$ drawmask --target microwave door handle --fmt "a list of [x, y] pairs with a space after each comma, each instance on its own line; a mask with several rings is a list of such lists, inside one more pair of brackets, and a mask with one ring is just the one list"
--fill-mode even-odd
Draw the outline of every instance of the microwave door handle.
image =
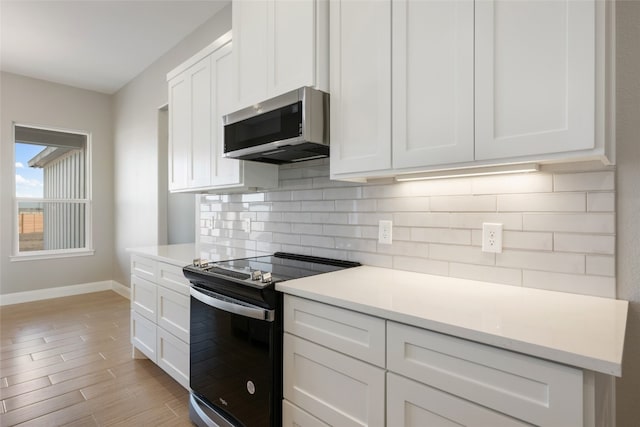
[[266, 321], [274, 321], [274, 310], [269, 310], [261, 308], [242, 305], [227, 301], [205, 294], [191, 286], [190, 291], [191, 296], [203, 303], [207, 305], [227, 312], [245, 317]]

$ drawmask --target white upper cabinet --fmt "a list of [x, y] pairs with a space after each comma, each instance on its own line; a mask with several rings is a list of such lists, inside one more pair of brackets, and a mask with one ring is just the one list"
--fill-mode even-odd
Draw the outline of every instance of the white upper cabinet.
[[568, 0], [541, 1], [479, 0], [476, 4], [476, 158], [482, 160], [579, 150], [594, 148], [595, 82], [595, 2]]
[[440, 1], [419, 1], [399, 0], [393, 2], [392, 19], [392, 78], [393, 169], [470, 161], [474, 160], [473, 59], [474, 0]]
[[529, 162], [592, 160], [613, 161], [612, 104], [610, 25], [608, 3], [591, 0], [362, 0], [334, 0], [330, 2], [331, 176], [335, 179], [359, 180], [427, 171]]
[[332, 2], [330, 6], [330, 45], [331, 55], [330, 78], [331, 174], [390, 169], [391, 165], [391, 153], [390, 149], [391, 131], [391, 0], [377, 0], [357, 1], [345, 0]]
[[229, 32], [168, 74], [169, 100], [169, 190], [174, 192], [183, 191], [211, 191], [244, 190], [257, 187], [268, 188], [276, 186], [278, 169], [276, 165], [248, 162], [223, 157], [223, 135], [222, 116], [233, 109], [233, 69], [231, 34]]
[[232, 24], [234, 36], [235, 97], [234, 110], [240, 109], [303, 86], [312, 86], [324, 91], [328, 90], [328, 4], [326, 0], [244, 0], [232, 2]]
[[189, 98], [190, 88], [190, 73], [185, 72], [169, 81], [169, 103], [170, 107], [169, 120], [169, 140], [168, 145], [169, 153], [168, 157], [169, 167], [169, 190], [183, 189], [188, 187], [188, 170], [190, 161], [190, 157], [189, 153], [190, 149], [190, 102]]

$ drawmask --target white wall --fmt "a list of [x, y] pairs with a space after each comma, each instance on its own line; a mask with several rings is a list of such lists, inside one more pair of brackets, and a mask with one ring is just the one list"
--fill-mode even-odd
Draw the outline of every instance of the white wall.
[[[113, 169], [112, 140], [112, 109], [111, 96], [99, 93], [2, 72], [0, 76], [0, 176], [0, 294], [5, 294], [108, 280], [112, 278], [111, 268], [113, 256], [113, 219], [112, 215], [113, 197], [112, 173]], [[12, 226], [14, 188], [12, 176], [14, 169], [12, 124], [14, 122], [90, 132], [92, 137], [93, 209], [93, 236], [95, 255], [91, 256], [24, 262], [10, 262], [9, 257], [12, 252], [13, 231]]]
[[[114, 129], [115, 225], [115, 255], [113, 267], [113, 278], [123, 284], [129, 284], [129, 255], [125, 249], [129, 247], [155, 245], [163, 240], [158, 230], [159, 192], [167, 190], [159, 188], [158, 167], [159, 160], [158, 143], [158, 109], [167, 103], [168, 97], [166, 78], [167, 73], [226, 32], [231, 29], [231, 7], [230, 4], [182, 41], [114, 95]], [[195, 203], [194, 195], [188, 199]]]
[[622, 427], [638, 425], [640, 418], [640, 329], [640, 43], [640, 2], [628, 1], [617, 1], [616, 5], [617, 11], [617, 68], [617, 150], [618, 154], [617, 209], [618, 213], [617, 222], [618, 235], [617, 248], [617, 279], [618, 298], [630, 301], [622, 374], [622, 378], [617, 381], [616, 393], [617, 403], [617, 425]]

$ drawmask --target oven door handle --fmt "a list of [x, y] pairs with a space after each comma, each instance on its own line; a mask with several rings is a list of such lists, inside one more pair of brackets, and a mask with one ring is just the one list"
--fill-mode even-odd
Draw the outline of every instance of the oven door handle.
[[203, 303], [207, 305], [224, 311], [242, 316], [260, 320], [272, 322], [275, 317], [275, 310], [270, 310], [255, 306], [250, 306], [236, 303], [218, 298], [214, 296], [204, 292], [193, 286], [190, 289], [191, 296]]

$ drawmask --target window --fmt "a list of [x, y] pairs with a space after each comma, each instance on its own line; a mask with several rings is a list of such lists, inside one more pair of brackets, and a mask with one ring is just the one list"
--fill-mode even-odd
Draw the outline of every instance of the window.
[[90, 226], [91, 210], [89, 160], [90, 147], [88, 135], [57, 130], [19, 125], [14, 125], [15, 145], [15, 236], [14, 255], [22, 258], [66, 256], [92, 253]]

